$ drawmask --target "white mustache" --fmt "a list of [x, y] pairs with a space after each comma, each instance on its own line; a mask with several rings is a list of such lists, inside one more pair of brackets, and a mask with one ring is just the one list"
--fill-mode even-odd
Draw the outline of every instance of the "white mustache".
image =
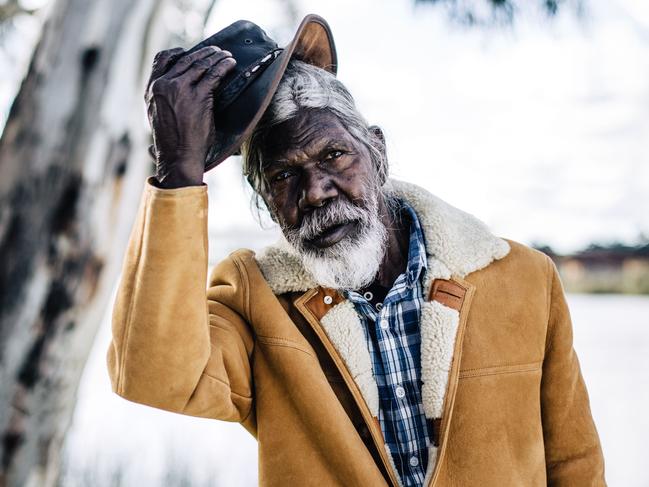
[[370, 217], [368, 210], [355, 205], [343, 199], [338, 198], [322, 207], [317, 208], [305, 215], [299, 228], [287, 230], [290, 235], [289, 240], [303, 242], [314, 239], [323, 233], [327, 229], [337, 225], [344, 224], [354, 221], [367, 222]]

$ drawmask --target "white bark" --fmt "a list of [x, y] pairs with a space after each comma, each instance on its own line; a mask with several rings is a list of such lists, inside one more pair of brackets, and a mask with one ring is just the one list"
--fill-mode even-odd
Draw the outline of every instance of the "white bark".
[[0, 144], [0, 486], [51, 486], [57, 481], [62, 441], [69, 424], [81, 373], [120, 267], [123, 253], [144, 180], [152, 169], [146, 150], [149, 140], [142, 94], [154, 52], [164, 47], [167, 37], [160, 13], [165, 1], [147, 0], [57, 0], [10, 114]]

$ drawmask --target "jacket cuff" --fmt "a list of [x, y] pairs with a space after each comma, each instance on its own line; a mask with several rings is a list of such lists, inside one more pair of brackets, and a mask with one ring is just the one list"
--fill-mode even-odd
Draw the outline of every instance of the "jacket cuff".
[[155, 176], [149, 176], [146, 180], [145, 187], [146, 191], [154, 194], [163, 195], [175, 195], [198, 194], [207, 193], [207, 186], [204, 182], [196, 186], [188, 186], [170, 189], [162, 188], [158, 186]]

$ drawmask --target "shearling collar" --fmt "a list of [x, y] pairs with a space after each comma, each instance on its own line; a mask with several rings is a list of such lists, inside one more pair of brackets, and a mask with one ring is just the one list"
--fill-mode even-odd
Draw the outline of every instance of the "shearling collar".
[[[483, 223], [473, 216], [448, 204], [418, 185], [401, 181], [390, 179], [386, 185], [386, 190], [407, 201], [417, 213], [423, 230], [426, 243], [427, 256], [434, 259], [433, 264], [440, 268], [434, 270], [428, 269], [428, 277], [449, 277], [453, 275], [463, 277], [486, 266], [494, 260], [504, 257], [510, 250], [507, 242], [493, 235]], [[283, 237], [277, 243], [267, 247], [255, 256], [261, 271], [275, 294], [304, 291], [318, 286], [311, 276], [303, 267], [299, 257], [290, 247]]]

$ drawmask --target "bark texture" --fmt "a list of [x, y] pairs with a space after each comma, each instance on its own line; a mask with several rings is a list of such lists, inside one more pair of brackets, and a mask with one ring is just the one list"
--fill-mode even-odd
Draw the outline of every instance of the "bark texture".
[[153, 53], [162, 48], [168, 37], [160, 13], [165, 1], [147, 0], [56, 0], [0, 140], [0, 486], [55, 486], [59, 472], [61, 445], [73, 411], [78, 381], [120, 268], [123, 251], [145, 177], [152, 172], [146, 149], [149, 138], [142, 95]]

